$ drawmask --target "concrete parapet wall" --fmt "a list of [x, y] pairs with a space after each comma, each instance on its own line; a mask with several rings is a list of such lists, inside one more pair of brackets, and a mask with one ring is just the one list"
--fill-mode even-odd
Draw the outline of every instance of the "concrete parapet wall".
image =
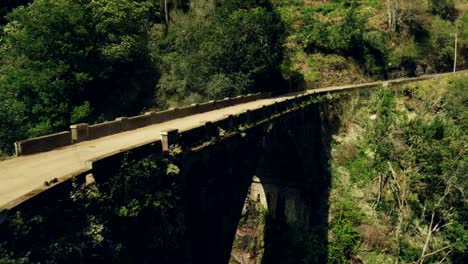
[[195, 127], [179, 132], [178, 133], [177, 140], [169, 140], [175, 144], [180, 144], [183, 149], [187, 149], [200, 146], [205, 143], [209, 142], [215, 138], [221, 137], [227, 134], [235, 131], [238, 132], [243, 130], [243, 127], [249, 127], [264, 121], [277, 114], [284, 114], [303, 103], [307, 102], [314, 94], [303, 94], [292, 98], [280, 101], [274, 104], [264, 106], [251, 110], [247, 110], [236, 115], [227, 115], [220, 119], [205, 123]]
[[168, 121], [168, 120], [175, 119], [177, 116], [177, 110], [175, 109], [170, 109], [166, 110], [158, 112], [154, 112], [151, 114], [150, 121], [151, 124], [156, 124]]
[[[187, 106], [179, 108], [176, 108], [174, 111], [174, 118], [180, 118], [196, 114], [201, 113], [201, 112], [198, 106], [196, 105], [190, 105], [192, 106]], [[208, 110], [206, 111], [214, 110], [214, 108], [208, 108]]]
[[122, 123], [129, 120], [129, 119], [125, 120], [117, 120], [98, 124], [89, 126], [88, 131], [88, 139], [86, 140], [90, 140], [99, 138], [122, 132], [123, 131], [122, 127]]
[[233, 101], [231, 98], [226, 98], [222, 100], [215, 101], [215, 106], [216, 104], [217, 109], [219, 109], [227, 107], [232, 106], [234, 102]]
[[209, 101], [211, 102], [207, 102], [198, 104], [191, 106], [197, 109], [198, 114], [199, 113], [201, 113], [216, 109], [214, 106], [214, 101]]
[[389, 80], [388, 83], [390, 84], [399, 85], [413, 82], [417, 81], [421, 81], [426, 80], [432, 78], [432, 76], [428, 76], [423, 76], [411, 78], [406, 78], [393, 80]]
[[207, 103], [195, 104], [179, 108], [174, 108], [158, 112], [149, 112], [143, 115], [125, 118], [119, 118], [114, 121], [109, 121], [93, 125], [89, 125], [85, 123], [70, 126], [71, 131], [54, 134], [21, 141], [15, 143], [16, 155], [18, 156], [38, 153], [52, 150], [56, 148], [89, 140], [91, 140], [151, 125], [210, 111], [256, 100], [270, 97], [271, 93], [258, 94], [248, 95], [231, 98], [226, 98], [222, 100], [205, 102]]
[[51, 150], [72, 144], [71, 137], [71, 133], [68, 131], [62, 132], [44, 136], [30, 139], [17, 142], [15, 144], [16, 155], [20, 156], [21, 155], [25, 155], [38, 153]]
[[[149, 112], [144, 115], [119, 119], [94, 125], [80, 124], [71, 126], [71, 132], [64, 132], [21, 141], [15, 143], [16, 153], [18, 156], [48, 151], [53, 149], [87, 140], [95, 139], [143, 127], [193, 115], [257, 100], [269, 98], [288, 93], [285, 91], [276, 91], [269, 93], [264, 93], [252, 94], [197, 104], [192, 105], [179, 108], [174, 108], [158, 112]], [[298, 97], [268, 106], [250, 113], [244, 113], [237, 116], [233, 122], [231, 119], [231, 125], [236, 123], [240, 124], [265, 116], [284, 111], [289, 108], [294, 104], [303, 103], [306, 97], [302, 93], [302, 97], [298, 91]], [[381, 86], [398, 85], [416, 81], [425, 80], [434, 76], [421, 76], [421, 77], [392, 80], [387, 81], [353, 85], [315, 89], [304, 93], [308, 95], [327, 92], [337, 92], [345, 90], [350, 90], [362, 88], [372, 88]]]
[[153, 113], [148, 113], [146, 114], [133, 117], [129, 117], [126, 121], [125, 119], [125, 126], [123, 131], [132, 130], [147, 126], [151, 124], [152, 119], [151, 114]]
[[214, 100], [207, 102], [203, 103], [191, 104], [193, 105], [178, 108], [174, 108], [158, 112], [152, 112], [151, 115], [149, 125], [161, 123], [172, 119], [181, 118], [214, 110], [236, 105], [242, 103], [244, 103], [270, 97], [269, 93], [264, 94], [257, 94], [241, 96], [233, 98], [227, 98], [220, 100]]

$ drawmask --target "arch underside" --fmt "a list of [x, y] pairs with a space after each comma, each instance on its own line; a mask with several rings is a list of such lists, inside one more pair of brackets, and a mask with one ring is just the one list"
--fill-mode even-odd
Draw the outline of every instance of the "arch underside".
[[320, 125], [314, 121], [320, 119], [314, 111], [305, 109], [302, 113], [292, 114], [276, 122], [252, 128], [243, 135], [236, 135], [188, 154], [184, 158], [182, 170], [186, 182], [187, 198], [187, 225], [188, 241], [193, 263], [228, 263], [234, 239], [243, 234], [238, 228], [239, 221], [245, 218], [246, 210], [248, 206], [246, 201], [253, 200], [258, 201], [273, 218], [286, 223], [308, 225], [317, 218], [317, 204], [323, 203], [317, 199], [317, 190], [323, 188], [320, 159]]

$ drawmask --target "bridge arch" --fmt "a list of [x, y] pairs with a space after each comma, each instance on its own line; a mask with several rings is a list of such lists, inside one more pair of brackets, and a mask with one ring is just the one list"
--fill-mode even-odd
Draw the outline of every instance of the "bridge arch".
[[260, 149], [256, 166], [255, 174], [259, 179], [265, 191], [268, 209], [272, 215], [288, 222], [296, 222], [301, 220], [302, 216], [300, 207], [301, 194], [306, 178], [302, 157], [298, 147], [294, 141], [294, 135], [291, 131], [277, 129], [265, 137], [263, 145]]
[[[200, 150], [189, 153], [184, 159], [184, 163], [181, 171], [186, 183], [187, 203], [187, 217], [186, 221], [190, 252], [191, 252], [192, 263], [223, 263], [219, 260], [228, 260], [235, 232], [249, 186], [251, 178], [247, 179], [244, 175], [248, 175], [245, 171], [253, 171], [249, 167], [250, 159], [245, 159], [247, 145], [234, 139], [232, 141], [206, 147]], [[240, 164], [240, 160], [244, 160], [245, 164]]]
[[[187, 208], [191, 208], [187, 215], [187, 226], [190, 236], [190, 246], [194, 263], [217, 263], [226, 262], [233, 253], [239, 241], [247, 241], [251, 235], [250, 241], [273, 241], [278, 234], [262, 231], [266, 226], [256, 228], [249, 216], [257, 214], [248, 203], [254, 201], [260, 204], [263, 211], [273, 218], [269, 225], [279, 232], [277, 226], [286, 224], [309, 226], [316, 219], [323, 219], [317, 215], [324, 199], [319, 197], [318, 191], [327, 187], [319, 182], [322, 175], [320, 167], [322, 151], [320, 137], [321, 131], [320, 114], [315, 107], [307, 107], [299, 111], [282, 116], [282, 118], [248, 128], [239, 133], [192, 150], [184, 154], [181, 172], [186, 180], [188, 197]], [[246, 256], [252, 253], [239, 250], [237, 256]]]

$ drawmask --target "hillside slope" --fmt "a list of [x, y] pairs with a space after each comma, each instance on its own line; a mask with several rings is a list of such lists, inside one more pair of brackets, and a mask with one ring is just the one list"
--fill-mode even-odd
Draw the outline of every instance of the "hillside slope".
[[468, 67], [468, 18], [466, 0], [457, 1], [445, 0], [441, 1], [423, 0], [364, 0], [360, 1], [336, 0], [323, 1], [293, 0], [274, 0], [275, 6], [288, 27], [288, 35], [285, 45], [285, 60], [282, 66], [284, 76], [292, 82], [310, 88], [394, 78], [450, 71], [453, 69], [454, 33], [458, 34], [458, 56], [457, 69]]
[[468, 200], [466, 195], [468, 191], [467, 142], [468, 107], [467, 88], [468, 72], [453, 78], [448, 76], [410, 84], [394, 89], [380, 89], [373, 92], [355, 92], [350, 94], [339, 113], [342, 126], [333, 140], [331, 165], [332, 177], [332, 187], [330, 196], [329, 239], [329, 259], [334, 264], [355, 254], [366, 263], [466, 263], [468, 239]]

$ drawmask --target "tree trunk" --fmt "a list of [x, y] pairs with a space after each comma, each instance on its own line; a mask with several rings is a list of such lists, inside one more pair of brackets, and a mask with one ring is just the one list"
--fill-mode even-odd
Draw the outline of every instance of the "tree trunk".
[[168, 9], [168, 5], [167, 1], [169, 0], [164, 0], [164, 5], [165, 21], [165, 35], [166, 37], [168, 33], [169, 19]]
[[386, 0], [387, 10], [388, 22], [388, 26], [390, 31], [395, 32], [397, 31], [397, 20], [398, 4], [399, 6], [398, 0]]

